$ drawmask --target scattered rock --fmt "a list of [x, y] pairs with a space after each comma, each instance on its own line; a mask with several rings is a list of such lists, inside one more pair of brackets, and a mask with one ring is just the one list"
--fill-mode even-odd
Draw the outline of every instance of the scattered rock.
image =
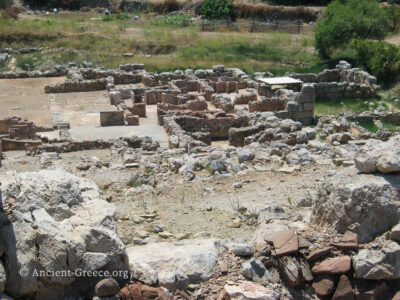
[[330, 258], [325, 260], [320, 263], [316, 264], [312, 269], [313, 274], [341, 274], [346, 273], [350, 270], [351, 264], [351, 257], [349, 256], [339, 256], [341, 257]]

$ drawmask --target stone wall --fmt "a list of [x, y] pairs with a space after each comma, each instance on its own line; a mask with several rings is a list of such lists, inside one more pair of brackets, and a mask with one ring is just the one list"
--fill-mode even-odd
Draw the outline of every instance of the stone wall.
[[101, 126], [120, 126], [125, 124], [124, 119], [124, 112], [122, 111], [101, 111], [100, 114], [100, 122]]
[[377, 79], [369, 73], [358, 68], [351, 68], [350, 64], [342, 60], [336, 67], [335, 69], [328, 69], [318, 74], [310, 73], [305, 74], [297, 73], [288, 73], [287, 75], [293, 78], [299, 79], [307, 83], [313, 83], [314, 85], [316, 96], [316, 100], [340, 100], [346, 98], [358, 98], [367, 99], [376, 97], [376, 91], [380, 88], [377, 84]]
[[88, 80], [66, 80], [65, 82], [52, 85], [45, 85], [45, 93], [59, 93], [82, 92], [86, 92], [93, 91], [106, 90], [108, 82], [106, 78], [100, 78], [102, 79]]

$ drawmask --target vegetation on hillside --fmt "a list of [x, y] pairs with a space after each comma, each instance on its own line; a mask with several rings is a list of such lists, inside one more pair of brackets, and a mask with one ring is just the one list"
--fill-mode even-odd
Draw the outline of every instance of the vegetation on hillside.
[[348, 45], [354, 38], [367, 39], [371, 38], [376, 39], [382, 39], [389, 33], [389, 23], [384, 9], [381, 8], [375, 0], [349, 0], [345, 1], [335, 0], [329, 4], [322, 17], [315, 26], [315, 46], [321, 56], [328, 57], [332, 54], [333, 50]]
[[202, 14], [209, 18], [216, 19], [229, 16], [232, 15], [232, 7], [233, 1], [231, 0], [204, 0], [200, 10]]

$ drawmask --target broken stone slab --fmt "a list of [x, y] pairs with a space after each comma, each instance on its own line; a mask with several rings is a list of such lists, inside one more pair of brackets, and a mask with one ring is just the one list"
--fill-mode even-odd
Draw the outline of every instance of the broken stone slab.
[[291, 229], [292, 230], [289, 230], [278, 233], [276, 237], [272, 240], [275, 250], [275, 256], [282, 256], [292, 254], [298, 252], [299, 248], [299, 246], [297, 234], [295, 230]]
[[341, 257], [330, 258], [325, 260], [320, 263], [316, 264], [312, 269], [312, 273], [317, 274], [341, 274], [346, 273], [350, 270], [351, 264], [351, 257], [349, 256], [339, 256]]
[[389, 241], [381, 250], [376, 250], [364, 249], [360, 250], [358, 254], [353, 257], [354, 277], [359, 278], [374, 280], [392, 280], [400, 278], [400, 245], [393, 241]]
[[325, 297], [331, 295], [334, 290], [335, 284], [335, 277], [332, 275], [327, 274], [324, 274], [317, 276], [312, 284], [313, 289], [314, 287], [315, 292], [318, 296]]
[[352, 285], [349, 279], [346, 275], [342, 275], [340, 278], [338, 285], [332, 298], [332, 300], [353, 300], [355, 299], [353, 290]]
[[225, 300], [275, 300], [280, 298], [280, 295], [270, 288], [254, 282], [245, 281], [240, 283], [237, 285], [225, 285], [224, 290], [224, 295], [218, 299]]
[[324, 247], [326, 248], [317, 249], [311, 252], [307, 257], [307, 261], [310, 262], [311, 262], [319, 258], [325, 257], [325, 256], [329, 255], [334, 248], [332, 247]]
[[297, 287], [301, 285], [305, 281], [309, 281], [314, 280], [310, 270], [308, 263], [304, 260], [298, 257], [285, 256], [278, 259], [278, 264], [280, 272], [283, 277], [288, 283], [292, 287]]
[[174, 289], [180, 284], [185, 285], [192, 283], [196, 283], [207, 280], [215, 273], [217, 260], [219, 252], [222, 249], [218, 241], [211, 239], [198, 239], [196, 240], [184, 240], [173, 243], [163, 242], [128, 248], [127, 252], [129, 260], [130, 269], [134, 277], [150, 285], [156, 284], [160, 279], [160, 272], [168, 273], [172, 272], [175, 277]]

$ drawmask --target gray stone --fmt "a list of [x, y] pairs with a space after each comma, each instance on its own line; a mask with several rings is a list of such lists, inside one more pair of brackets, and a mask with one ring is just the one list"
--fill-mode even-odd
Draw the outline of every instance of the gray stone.
[[250, 161], [254, 159], [255, 157], [255, 151], [251, 149], [245, 148], [238, 148], [237, 151], [239, 163], [242, 163], [246, 161]]
[[185, 240], [174, 243], [169, 243], [165, 242], [150, 244], [144, 246], [132, 247], [127, 249], [131, 271], [134, 277], [150, 285], [156, 284], [160, 279], [170, 287], [177, 288], [172, 282], [172, 272], [177, 279], [180, 275], [180, 281], [185, 282], [184, 277], [188, 278], [187, 283], [197, 283], [208, 279], [216, 272], [216, 264], [220, 248], [218, 241], [208, 239], [200, 240]]
[[358, 254], [353, 257], [354, 276], [357, 278], [361, 278], [371, 280], [392, 280], [400, 278], [400, 245], [393, 241], [389, 241], [381, 250], [376, 250], [364, 249], [360, 250]]
[[[5, 265], [7, 272], [7, 293], [16, 299], [29, 295], [40, 294], [42, 300], [63, 298], [72, 291], [78, 295], [82, 295], [93, 292], [95, 282], [90, 278], [77, 278], [73, 276], [50, 277], [45, 285], [41, 284], [41, 278], [33, 275], [35, 270], [58, 271], [90, 270], [94, 271], [100, 269], [111, 272], [115, 270], [128, 270], [128, 263], [124, 245], [118, 236], [115, 220], [115, 207], [102, 199], [101, 192], [92, 181], [80, 178], [63, 171], [52, 171], [45, 170], [37, 172], [20, 173], [11, 178], [6, 177], [2, 191], [3, 197], [2, 201], [3, 211], [0, 216], [4, 222], [0, 230], [5, 242], [5, 254], [7, 258]], [[8, 199], [14, 199], [14, 203], [11, 208], [8, 203]], [[20, 269], [27, 272], [28, 276], [21, 276]]]
[[372, 139], [368, 140], [364, 147], [360, 148], [357, 152], [354, 158], [356, 168], [361, 172], [366, 173], [372, 173], [377, 171], [383, 173], [391, 173], [400, 171], [400, 136], [396, 135], [398, 136], [391, 137], [388, 141], [384, 142]]
[[221, 173], [225, 171], [226, 171], [226, 165], [224, 160], [220, 159], [221, 160], [212, 160], [210, 163], [210, 172], [212, 175], [216, 173], [216, 172]]
[[249, 244], [234, 244], [233, 247], [233, 253], [238, 256], [248, 257], [253, 255], [254, 254], [254, 250], [252, 246]]
[[359, 242], [363, 243], [371, 241], [377, 236], [392, 229], [398, 222], [400, 218], [400, 198], [397, 191], [400, 185], [400, 178], [392, 176], [387, 177], [362, 174], [345, 174], [339, 173], [331, 177], [327, 177], [325, 181], [319, 186], [311, 218], [311, 222], [320, 226], [328, 226], [340, 233], [350, 230], [358, 234]]
[[264, 264], [260, 261], [256, 259], [252, 258], [242, 264], [242, 275], [249, 279], [253, 279], [252, 280], [256, 277], [261, 278], [263, 277], [266, 271]]

